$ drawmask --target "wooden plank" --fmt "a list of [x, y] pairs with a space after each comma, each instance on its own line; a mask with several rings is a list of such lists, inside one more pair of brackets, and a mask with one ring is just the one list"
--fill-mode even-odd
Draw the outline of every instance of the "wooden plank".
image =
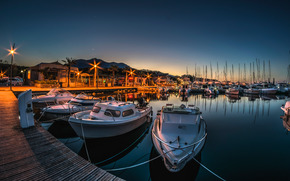
[[20, 128], [18, 113], [18, 101], [11, 91], [0, 91], [0, 100], [2, 100], [2, 104], [0, 106], [0, 159], [0, 180], [67, 180], [94, 180], [103, 179], [115, 180], [119, 178], [93, 165], [69, 149], [62, 143], [41, 127], [33, 127], [25, 129]]

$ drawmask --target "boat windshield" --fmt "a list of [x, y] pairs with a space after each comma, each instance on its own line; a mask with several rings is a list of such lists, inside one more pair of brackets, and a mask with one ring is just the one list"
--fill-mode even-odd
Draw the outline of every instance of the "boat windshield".
[[50, 93], [49, 91], [47, 95], [51, 95], [62, 94], [69, 94], [71, 93], [63, 89], [59, 88], [55, 88], [51, 90], [50, 89]]
[[88, 102], [90, 103], [79, 102], [73, 101], [69, 101], [69, 104], [81, 106], [92, 106], [94, 105], [93, 101], [92, 103]]
[[178, 107], [171, 107], [173, 108], [169, 107], [165, 107], [164, 109], [163, 107], [163, 111], [164, 113], [168, 113], [183, 114], [188, 114], [192, 113], [192, 109], [185, 109]]
[[99, 98], [89, 95], [85, 94], [86, 93], [83, 93], [79, 94], [75, 97], [76, 99], [85, 100], [99, 100]]
[[104, 114], [107, 116], [112, 117], [120, 117], [121, 113], [121, 111], [117, 110], [107, 109]]
[[95, 113], [99, 113], [101, 109], [101, 107], [97, 106], [95, 106], [92, 111]]

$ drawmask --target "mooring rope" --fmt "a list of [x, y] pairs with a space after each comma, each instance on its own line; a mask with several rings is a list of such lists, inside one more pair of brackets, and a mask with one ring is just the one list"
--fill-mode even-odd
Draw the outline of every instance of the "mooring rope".
[[212, 174], [221, 180], [225, 181], [227, 181], [212, 171], [204, 165], [197, 160], [193, 157], [193, 159], [205, 169]]
[[84, 144], [86, 152], [88, 159], [89, 162], [91, 162], [87, 147], [86, 140], [85, 139], [83, 127], [82, 120], [80, 120], [81, 127], [82, 131], [83, 141], [84, 139]]
[[[105, 169], [105, 171], [119, 171], [133, 168], [143, 165], [155, 160], [156, 159], [162, 156], [163, 154], [161, 156], [161, 154], [151, 159], [137, 164], [126, 167], [119, 168], [113, 169]], [[164, 154], [166, 154], [165, 152]]]

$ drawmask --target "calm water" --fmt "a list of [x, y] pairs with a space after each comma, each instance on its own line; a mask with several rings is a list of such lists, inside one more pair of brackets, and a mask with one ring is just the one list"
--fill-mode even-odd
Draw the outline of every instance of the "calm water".
[[[171, 103], [176, 105], [185, 104], [193, 104], [199, 107], [202, 112], [203, 117], [207, 123], [208, 136], [204, 148], [197, 158], [201, 163], [226, 180], [289, 180], [290, 142], [290, 136], [283, 126], [283, 120], [279, 117], [284, 114], [280, 108], [289, 99], [285, 96], [275, 97], [236, 97], [230, 98], [224, 95], [220, 95], [217, 97], [204, 97], [201, 95], [193, 95], [185, 100], [174, 94], [167, 95], [143, 94], [150, 100], [150, 104], [153, 108], [154, 115], [152, 119], [149, 118], [147, 123], [141, 127], [126, 135], [115, 138], [94, 140], [87, 143], [89, 158], [86, 152], [84, 141], [76, 136], [70, 126], [65, 123], [55, 123], [50, 126], [48, 130], [75, 152], [86, 159], [90, 159], [93, 163], [105, 170], [123, 168], [138, 164], [156, 158], [157, 154], [152, 143], [150, 129], [155, 118], [157, 110], [167, 103]], [[202, 180], [218, 180], [217, 178], [193, 161], [187, 164], [184, 170], [179, 173], [171, 173], [166, 171], [161, 158], [155, 160], [140, 166], [119, 171], [109, 171], [113, 174], [127, 180], [147, 180], [167, 179], [171, 180], [175, 179]], [[126, 96], [128, 98], [136, 96], [131, 94]]]

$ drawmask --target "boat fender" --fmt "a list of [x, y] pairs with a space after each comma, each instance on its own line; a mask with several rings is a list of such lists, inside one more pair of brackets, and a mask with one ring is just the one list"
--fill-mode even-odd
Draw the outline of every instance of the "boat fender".
[[186, 107], [183, 103], [180, 107], [181, 109], [185, 109]]

